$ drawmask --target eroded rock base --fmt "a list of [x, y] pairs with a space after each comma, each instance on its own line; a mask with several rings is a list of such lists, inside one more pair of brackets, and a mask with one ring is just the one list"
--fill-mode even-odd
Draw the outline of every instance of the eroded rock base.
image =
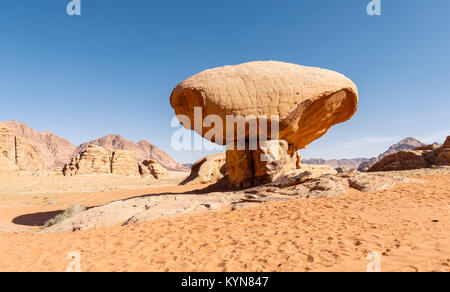
[[[226, 182], [233, 188], [243, 189], [272, 182], [280, 177], [300, 168], [301, 157], [292, 146], [288, 145], [287, 141], [281, 140], [273, 140], [260, 143], [256, 150], [240, 150], [236, 144], [227, 146], [225, 167], [226, 173]], [[249, 144], [245, 143], [245, 149], [250, 149]]]

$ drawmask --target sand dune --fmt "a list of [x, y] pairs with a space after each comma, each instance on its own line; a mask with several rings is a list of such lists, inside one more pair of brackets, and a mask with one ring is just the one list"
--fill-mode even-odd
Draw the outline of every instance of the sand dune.
[[[352, 190], [345, 195], [332, 198], [273, 202], [235, 211], [227, 210], [211, 213], [156, 220], [123, 227], [118, 226], [88, 231], [56, 234], [0, 233], [1, 271], [64, 271], [70, 261], [66, 259], [68, 252], [75, 251], [81, 253], [81, 267], [83, 271], [366, 271], [368, 253], [372, 250], [381, 254], [381, 271], [450, 271], [450, 175], [434, 175], [421, 177], [426, 184], [401, 184], [389, 190], [365, 194]], [[79, 195], [79, 202], [104, 203], [110, 200], [126, 197], [127, 193], [118, 191], [115, 195], [111, 193], [111, 197]], [[37, 208], [31, 200], [29, 209]], [[127, 194], [133, 197], [139, 190]], [[2, 198], [2, 207], [5, 202], [6, 198]], [[8, 217], [2, 212], [2, 218]]]

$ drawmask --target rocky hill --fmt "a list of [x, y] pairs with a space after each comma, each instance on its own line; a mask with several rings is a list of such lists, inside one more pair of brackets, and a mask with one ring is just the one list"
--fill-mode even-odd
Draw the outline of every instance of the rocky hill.
[[34, 146], [46, 165], [50, 169], [54, 169], [62, 166], [69, 161], [76, 148], [76, 147], [67, 140], [56, 135], [50, 132], [39, 132], [31, 128], [23, 122], [13, 121], [8, 121], [3, 124], [14, 130], [15, 135], [25, 138], [30, 144]]
[[4, 124], [0, 122], [0, 174], [17, 174], [22, 173], [34, 175], [45, 175], [47, 170], [44, 163], [37, 150], [33, 145], [29, 144], [27, 140], [15, 134], [14, 130], [8, 127]]

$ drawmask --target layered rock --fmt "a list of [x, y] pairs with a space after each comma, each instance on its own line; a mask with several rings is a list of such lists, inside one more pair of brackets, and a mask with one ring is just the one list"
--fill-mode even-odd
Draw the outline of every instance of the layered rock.
[[2, 157], [1, 166], [2, 164], [2, 173], [9, 174], [7, 173], [16, 174], [19, 172], [23, 174], [38, 175], [44, 175], [47, 171], [45, 164], [34, 146], [30, 145], [25, 139], [15, 134], [13, 130], [0, 122], [0, 154]]
[[98, 174], [112, 174], [128, 176], [152, 176], [155, 178], [162, 178], [168, 175], [168, 172], [160, 165], [154, 161], [146, 162], [143, 164], [138, 163], [133, 153], [129, 151], [120, 150], [110, 151], [96, 145], [87, 145], [87, 149], [73, 158], [72, 158], [71, 162], [65, 165], [63, 169], [63, 174], [66, 176], [85, 175]]
[[144, 140], [135, 143], [122, 137], [118, 135], [107, 135], [107, 136], [88, 142], [82, 144], [73, 152], [76, 154], [80, 153], [87, 149], [88, 145], [96, 145], [111, 151], [124, 150], [133, 152], [137, 160], [140, 162], [152, 160], [156, 161], [160, 164], [167, 169], [179, 171], [188, 171], [189, 169], [177, 162], [170, 156], [166, 153], [148, 141]]
[[140, 175], [139, 166], [133, 153], [133, 152], [122, 150], [117, 150], [112, 152], [111, 157], [111, 173], [113, 174], [131, 176], [136, 176]]
[[[248, 187], [269, 181], [299, 165], [299, 158], [295, 151], [303, 148], [326, 133], [333, 125], [344, 122], [351, 118], [357, 109], [358, 98], [357, 89], [353, 82], [342, 74], [324, 69], [308, 67], [279, 62], [254, 62], [233, 66], [228, 66], [205, 71], [185, 80], [174, 89], [170, 98], [171, 104], [184, 127], [193, 130], [211, 141], [220, 145], [227, 145], [226, 164], [226, 174], [230, 184], [236, 187]], [[241, 144], [252, 145], [258, 140], [257, 147], [234, 148], [230, 149], [229, 145]], [[268, 154], [274, 154], [278, 158], [267, 161], [260, 158]], [[213, 118], [214, 123], [204, 122], [204, 117]], [[260, 143], [268, 140], [271, 142], [266, 145]], [[235, 117], [234, 121], [230, 123], [230, 116]], [[217, 128], [217, 123], [222, 124], [222, 128]], [[260, 131], [264, 128], [268, 131]]]

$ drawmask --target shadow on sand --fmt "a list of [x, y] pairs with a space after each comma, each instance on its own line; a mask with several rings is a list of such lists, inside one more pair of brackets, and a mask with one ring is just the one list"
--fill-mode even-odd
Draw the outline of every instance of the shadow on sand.
[[[23, 226], [42, 227], [47, 221], [64, 212], [64, 210], [57, 210], [55, 211], [43, 212], [27, 214], [16, 217], [12, 220], [12, 223]], [[221, 184], [217, 184], [213, 185], [210, 185], [202, 189], [191, 191], [179, 193], [167, 193], [167, 192], [151, 194], [147, 194], [109, 202], [104, 205], [119, 201], [125, 201], [140, 198], [166, 196], [194, 195], [205, 195], [209, 193], [216, 192], [227, 192], [234, 191], [224, 186]], [[92, 206], [87, 208], [87, 210], [98, 207], [101, 206]]]

